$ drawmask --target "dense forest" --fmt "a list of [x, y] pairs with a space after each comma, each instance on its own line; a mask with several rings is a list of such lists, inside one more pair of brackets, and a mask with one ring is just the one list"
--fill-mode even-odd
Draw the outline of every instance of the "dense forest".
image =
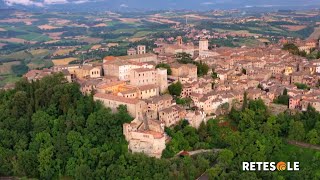
[[[180, 124], [172, 129], [166, 128], [167, 134], [171, 136], [172, 140], [168, 143], [166, 149], [163, 153], [163, 157], [167, 158], [172, 157], [181, 150], [211, 149], [216, 148], [225, 150], [219, 153], [215, 166], [212, 167], [207, 170], [207, 175], [213, 179], [320, 179], [320, 152], [314, 150], [302, 148], [287, 144], [287, 140], [305, 142], [312, 144], [319, 145], [320, 119], [320, 114], [313, 109], [310, 105], [307, 111], [305, 112], [292, 115], [288, 112], [284, 112], [277, 115], [272, 115], [261, 99], [256, 101], [245, 101], [241, 110], [232, 109], [228, 116], [224, 117], [224, 122], [213, 120], [209, 120], [206, 124], [202, 123], [198, 130], [188, 126], [186, 121], [182, 121]], [[260, 162], [277, 162], [281, 161], [290, 162], [300, 161], [300, 171], [292, 172], [266, 172], [262, 171], [250, 172], [242, 172], [242, 162], [251, 162], [249, 161]], [[219, 161], [222, 157], [224, 161]]]
[[[205, 172], [212, 179], [320, 179], [320, 153], [313, 150], [299, 148], [286, 143], [285, 139], [304, 141], [313, 144], [319, 144], [320, 122], [320, 114], [310, 106], [306, 112], [293, 115], [287, 112], [276, 115], [272, 115], [261, 100], [253, 101], [245, 101], [243, 107], [238, 110], [233, 108], [228, 116], [223, 117], [225, 122], [211, 119], [206, 124], [202, 123], [198, 130], [188, 125], [187, 121], [183, 121], [174, 128], [167, 128], [166, 131], [172, 138], [163, 154], [163, 159], [150, 158], [142, 154], [133, 154], [128, 152], [127, 144], [122, 133], [122, 124], [133, 120], [128, 114], [125, 106], [120, 106], [116, 114], [104, 107], [98, 102], [94, 102], [92, 96], [83, 96], [79, 90], [79, 85], [75, 83], [67, 83], [61, 74], [57, 74], [32, 83], [22, 80], [17, 83], [15, 89], [7, 91], [0, 91], [0, 176], [8, 176], [29, 177], [43, 179], [58, 179], [67, 177], [73, 179], [191, 179], [195, 179]], [[294, 172], [245, 172], [241, 171], [243, 161], [300, 161], [300, 171]], [[174, 155], [181, 150], [211, 149], [214, 148], [222, 149], [218, 154], [206, 153], [193, 156], [178, 157]]]
[[79, 90], [79, 85], [66, 82], [61, 74], [46, 77], [39, 81], [30, 83], [24, 80], [17, 83], [14, 90], [0, 92], [0, 176], [33, 177], [43, 179], [58, 179], [62, 177], [69, 177], [79, 179], [194, 179], [205, 171], [215, 159], [215, 154], [210, 154], [193, 157], [166, 159], [160, 159], [150, 158], [142, 154], [134, 154], [128, 153], [127, 144], [122, 134], [122, 123], [129, 122], [133, 119], [127, 114], [126, 107], [119, 107], [117, 113], [112, 113], [110, 109], [104, 108], [100, 103], [94, 102], [92, 96], [83, 96]]

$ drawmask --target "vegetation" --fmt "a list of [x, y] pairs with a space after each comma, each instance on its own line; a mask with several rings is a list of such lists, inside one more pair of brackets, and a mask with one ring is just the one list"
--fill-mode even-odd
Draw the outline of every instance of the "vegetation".
[[191, 103], [192, 103], [192, 99], [190, 98], [177, 98], [176, 101], [176, 103], [182, 105], [182, 106], [186, 106], [190, 107]]
[[320, 57], [320, 51], [319, 51], [315, 49], [311, 49], [309, 55], [308, 53], [304, 51], [300, 51], [296, 45], [292, 43], [288, 43], [284, 45], [282, 49], [285, 50], [286, 50], [295, 55], [297, 55], [308, 58], [309, 59], [319, 59]]
[[184, 52], [182, 53], [177, 53], [176, 55], [176, 59], [179, 63], [186, 64], [193, 64], [197, 66], [197, 73], [199, 77], [204, 75], [208, 75], [207, 74], [209, 70], [209, 66], [201, 61], [199, 62], [193, 61], [193, 60], [190, 54]]
[[180, 96], [180, 95], [182, 91], [182, 85], [180, 81], [176, 82], [178, 83], [172, 83], [172, 84], [168, 86], [168, 90], [171, 95], [176, 96]]
[[100, 103], [94, 102], [92, 96], [83, 96], [79, 90], [79, 85], [74, 83], [66, 83], [62, 74], [46, 77], [39, 81], [30, 83], [24, 80], [19, 81], [14, 90], [6, 91], [0, 91], [0, 176], [14, 176], [44, 179], [61, 179], [66, 177], [74, 179], [170, 179], [194, 179], [204, 172], [215, 159], [215, 154], [208, 154], [191, 157], [168, 159], [157, 159], [148, 157], [142, 154], [128, 154], [127, 143], [122, 134], [122, 124], [133, 120], [128, 114], [125, 106], [119, 106], [117, 113], [112, 113], [110, 109], [104, 108]]
[[[249, 101], [247, 107], [240, 111], [233, 108], [228, 116], [229, 120], [227, 123], [211, 119], [206, 124], [202, 123], [198, 130], [188, 126], [188, 121], [183, 121], [178, 125], [172, 129], [166, 129], [167, 134], [171, 136], [172, 139], [163, 153], [163, 157], [171, 157], [182, 150], [190, 150], [218, 148], [223, 149], [218, 155], [215, 165], [207, 170], [207, 175], [212, 179], [279, 179], [306, 178], [315, 179], [319, 178], [318, 168], [314, 168], [320, 165], [319, 162], [320, 152], [308, 149], [307, 150], [284, 143], [286, 138], [315, 144], [319, 144], [320, 114], [310, 106], [306, 112], [291, 115], [287, 112], [281, 113], [277, 116], [271, 115], [261, 99], [256, 101]], [[271, 161], [276, 162], [282, 161], [289, 162], [300, 161], [300, 171], [287, 173], [267, 172], [260, 171], [250, 172], [246, 172], [242, 171], [242, 162], [246, 161], [267, 162]]]
[[284, 89], [283, 94], [279, 96], [278, 97], [278, 98], [274, 100], [274, 103], [278, 104], [282, 104], [288, 106], [289, 106], [289, 97], [287, 93], [287, 89]]
[[167, 69], [167, 74], [170, 75], [172, 74], [172, 69], [171, 71], [170, 65], [163, 63], [159, 63], [161, 64], [156, 65], [156, 68], [163, 68]]
[[308, 90], [311, 88], [307, 85], [302, 83], [295, 83], [295, 85], [296, 85], [298, 89]]

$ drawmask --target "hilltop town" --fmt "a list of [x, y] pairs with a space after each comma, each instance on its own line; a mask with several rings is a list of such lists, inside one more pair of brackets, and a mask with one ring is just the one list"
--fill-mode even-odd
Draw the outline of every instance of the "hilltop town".
[[[307, 3], [291, 3], [302, 7], [295, 10], [286, 7], [284, 1], [279, 2], [281, 6], [253, 6], [229, 1], [236, 9], [212, 9], [220, 3], [194, 0], [202, 10], [182, 10], [183, 1], [177, 2], [177, 9], [161, 10], [141, 10], [111, 1], [80, 1], [76, 0], [28, 1], [30, 5], [22, 5], [23, 1], [5, 0], [8, 7], [0, 10], [0, 179], [153, 179], [157, 180], [188, 179], [320, 179], [320, 10]], [[259, 168], [253, 171], [254, 165], [281, 162], [282, 167], [274, 172]], [[119, 6], [120, 10], [100, 11], [90, 11], [90, 3], [109, 9], [105, 3]], [[298, 164], [300, 169], [291, 172], [285, 164]], [[59, 8], [68, 9], [64, 5], [74, 7], [69, 11], [59, 12]], [[163, 1], [153, 1], [160, 5]], [[249, 171], [245, 164], [250, 164]]]
[[[320, 60], [311, 61], [282, 48], [290, 42], [284, 39], [276, 44], [269, 44], [257, 47], [228, 48], [224, 47], [209, 49], [208, 38], [200, 38], [198, 46], [184, 42], [182, 37], [178, 36], [172, 44], [160, 37], [156, 42], [157, 47], [148, 52], [146, 45], [139, 45], [135, 48], [127, 49], [127, 56], [108, 56], [104, 58], [102, 63], [89, 63], [66, 65], [56, 65], [49, 69], [37, 70], [31, 70], [23, 76], [29, 81], [35, 81], [51, 74], [61, 72], [69, 82], [76, 82], [80, 84], [81, 92], [85, 95], [93, 94], [94, 100], [102, 102], [104, 106], [115, 111], [121, 105], [125, 105], [130, 115], [135, 118], [130, 124], [123, 124], [123, 133], [129, 144], [129, 151], [134, 152], [142, 152], [150, 156], [160, 158], [170, 138], [165, 132], [165, 127], [171, 127], [178, 124], [182, 120], [187, 120], [192, 127], [198, 128], [202, 122], [206, 123], [208, 119], [228, 113], [232, 107], [241, 107], [244, 101], [262, 99], [267, 106], [271, 106], [279, 111], [289, 109], [293, 111], [305, 111], [309, 105], [320, 111], [319, 85]], [[296, 43], [299, 50], [308, 53], [319, 48], [319, 40], [295, 41], [289, 43]], [[200, 64], [205, 64], [207, 68], [201, 68]], [[204, 71], [200, 75], [199, 71]]]

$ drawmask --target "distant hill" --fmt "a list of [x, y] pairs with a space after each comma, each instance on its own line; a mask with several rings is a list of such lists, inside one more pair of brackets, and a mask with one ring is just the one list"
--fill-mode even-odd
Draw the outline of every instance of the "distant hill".
[[[30, 8], [33, 10], [40, 10], [44, 9], [53, 10], [84, 11], [104, 11], [108, 10], [119, 11], [150, 10], [171, 9], [184, 9], [199, 10], [220, 9], [224, 9], [245, 8], [249, 9], [254, 8], [277, 9], [301, 9], [320, 8], [320, 1], [304, 0], [238, 0], [237, 1], [231, 0], [165, 0], [158, 1], [152, 0], [119, 0], [115, 1], [105, 0], [69, 0], [67, 4], [44, 4], [44, 7], [27, 6], [23, 6], [16, 1], [12, 0], [5, 0], [13, 3], [12, 7], [21, 9]], [[0, 0], [0, 7], [9, 7], [4, 2], [4, 0]], [[52, 2], [56, 1], [55, 0], [50, 0]], [[42, 2], [40, 0], [36, 2]], [[56, 0], [57, 1], [62, 1], [60, 0]]]

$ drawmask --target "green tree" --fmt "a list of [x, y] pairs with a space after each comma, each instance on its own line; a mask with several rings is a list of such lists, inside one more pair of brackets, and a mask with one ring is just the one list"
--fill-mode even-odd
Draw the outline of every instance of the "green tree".
[[191, 56], [192, 55], [184, 52], [180, 53], [177, 53], [175, 56], [176, 60], [180, 63], [185, 64], [193, 63], [194, 62]]
[[171, 95], [180, 96], [180, 95], [182, 91], [182, 85], [179, 80], [177, 83], [174, 83], [168, 86], [168, 90]]
[[289, 133], [288, 138], [293, 140], [302, 141], [304, 140], [305, 136], [305, 131], [303, 123], [299, 121], [295, 121], [293, 119], [290, 123], [289, 128]]
[[209, 66], [201, 61], [198, 63], [199, 62], [195, 63], [197, 67], [197, 73], [199, 77], [206, 75], [207, 75], [207, 74], [209, 70]]
[[167, 69], [167, 74], [170, 75], [172, 74], [172, 69], [171, 71], [170, 65], [163, 63], [159, 63], [161, 64], [156, 65], [156, 68], [163, 68]]
[[315, 144], [315, 145], [320, 143], [320, 139], [319, 134], [317, 131], [318, 130], [313, 129], [307, 133], [306, 137], [307, 141], [311, 144]]

